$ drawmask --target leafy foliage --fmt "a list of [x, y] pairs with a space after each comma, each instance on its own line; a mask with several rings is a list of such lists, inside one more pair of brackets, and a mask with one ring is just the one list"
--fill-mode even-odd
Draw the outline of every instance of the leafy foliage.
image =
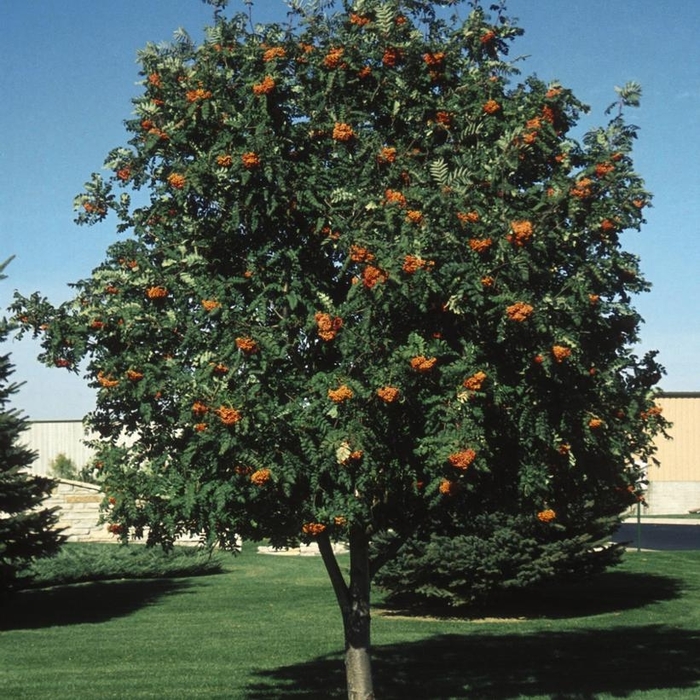
[[49, 468], [51, 473], [55, 478], [81, 481], [89, 483], [100, 483], [95, 474], [94, 465], [86, 465], [79, 469], [73, 460], [63, 453], [58, 453], [54, 459], [50, 461]]
[[78, 470], [75, 462], [63, 453], [59, 453], [50, 463], [49, 466], [50, 471], [54, 477], [61, 479], [77, 479], [78, 475]]
[[648, 288], [635, 257], [621, 247], [621, 232], [640, 228], [649, 197], [629, 155], [637, 130], [625, 122], [622, 109], [638, 100], [638, 89], [621, 89], [618, 114], [579, 142], [569, 136], [584, 106], [563, 85], [520, 76], [504, 58], [519, 30], [496, 4], [492, 18], [475, 2], [465, 20], [443, 21], [435, 9], [460, 2], [356, 0], [334, 14], [325, 3], [293, 3], [291, 24], [249, 27], [247, 16], [217, 17], [200, 47], [182, 33], [173, 44], [142, 49], [143, 92], [127, 125], [131, 140], [107, 156], [108, 179], [95, 174], [76, 201], [79, 223], [97, 222], [114, 212], [123, 238], [109, 248], [105, 262], [76, 286], [75, 300], [56, 307], [38, 294], [17, 298], [14, 310], [26, 329], [42, 334], [45, 362], [75, 370], [83, 360], [99, 399], [88, 424], [100, 435], [98, 460], [107, 493], [107, 516], [122, 532], [169, 544], [182, 532], [203, 533], [227, 546], [239, 535], [283, 544], [310, 537], [366, 539], [392, 533], [374, 568], [426, 523], [441, 532], [483, 513], [500, 513], [562, 532], [580, 533], [606, 517], [609, 524], [636, 498], [635, 459], [652, 459], [652, 438], [665, 424], [653, 402], [661, 370], [653, 355], [634, 355], [641, 319], [630, 301]]

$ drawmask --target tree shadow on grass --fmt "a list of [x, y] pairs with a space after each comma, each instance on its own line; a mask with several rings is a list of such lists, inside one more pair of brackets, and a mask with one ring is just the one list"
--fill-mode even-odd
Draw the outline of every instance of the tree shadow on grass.
[[[584, 630], [564, 632], [539, 632], [526, 635], [473, 633], [468, 635], [449, 634], [433, 636], [421, 641], [374, 647], [373, 656], [376, 694], [383, 700], [443, 700], [462, 698], [485, 700], [511, 700], [542, 696], [556, 700], [594, 700], [601, 692], [624, 698], [636, 691], [663, 689], [697, 689], [700, 682], [700, 633], [657, 625], [639, 627], [617, 627], [611, 630]], [[341, 698], [345, 695], [343, 666], [339, 657], [322, 657], [311, 662], [257, 673], [258, 679], [248, 687], [247, 699], [254, 700]]]
[[98, 623], [129, 614], [143, 607], [153, 604], [165, 596], [183, 592], [193, 584], [184, 579], [144, 579], [132, 580], [104, 581], [65, 585], [41, 589], [30, 589], [19, 591], [0, 608], [0, 631], [90, 623]]
[[542, 584], [529, 589], [506, 592], [484, 605], [461, 608], [420, 606], [408, 609], [398, 609], [391, 606], [377, 606], [380, 613], [390, 617], [394, 615], [422, 617], [473, 619], [486, 617], [505, 618], [550, 619], [575, 618], [636, 609], [652, 603], [667, 601], [680, 597], [682, 590], [682, 581], [668, 576], [620, 571], [610, 571], [578, 581]]
[[[377, 646], [372, 650], [377, 697], [383, 700], [444, 700], [467, 697], [482, 700], [505, 700], [542, 696], [556, 700], [592, 700], [604, 692], [623, 698], [637, 690], [696, 688], [700, 681], [700, 633], [654, 624], [593, 629], [557, 631], [557, 620], [635, 609], [681, 596], [681, 582], [671, 577], [610, 571], [596, 578], [566, 587], [541, 589], [523, 596], [513, 596], [496, 608], [479, 612], [503, 618], [522, 617], [551, 620], [551, 629], [521, 634], [511, 632], [499, 634], [494, 626], [476, 626], [467, 634], [434, 635], [418, 641]], [[344, 668], [339, 655], [318, 658], [308, 663], [257, 672], [257, 679], [249, 686], [247, 697], [253, 700], [340, 698], [345, 694]], [[414, 610], [411, 614], [424, 616], [427, 611]]]

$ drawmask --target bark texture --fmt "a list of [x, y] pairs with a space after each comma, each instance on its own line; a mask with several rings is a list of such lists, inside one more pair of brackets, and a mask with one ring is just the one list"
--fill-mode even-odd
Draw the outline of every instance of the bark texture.
[[349, 537], [350, 559], [350, 583], [346, 582], [339, 568], [329, 540], [322, 535], [319, 541], [319, 547], [340, 607], [344, 625], [346, 677], [348, 700], [375, 700], [374, 696], [371, 662], [370, 629], [370, 587], [369, 542], [364, 533], [351, 532]]
[[345, 655], [346, 673], [348, 700], [375, 700], [372, 678], [370, 652], [369, 648], [357, 648], [347, 647]]

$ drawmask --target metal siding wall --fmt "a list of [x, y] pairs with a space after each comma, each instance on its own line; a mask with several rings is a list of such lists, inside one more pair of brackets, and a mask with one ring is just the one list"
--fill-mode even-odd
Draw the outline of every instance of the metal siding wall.
[[649, 477], [651, 482], [691, 482], [700, 481], [700, 395], [690, 396], [668, 396], [658, 398], [658, 404], [663, 408], [663, 416], [673, 424], [668, 432], [672, 439], [668, 440], [661, 437], [656, 437], [657, 450], [656, 457], [660, 463], [659, 468], [652, 467], [649, 471]]
[[63, 454], [72, 460], [79, 471], [91, 460], [93, 452], [84, 445], [85, 432], [81, 421], [35, 421], [29, 423], [29, 427], [23, 437], [22, 442], [38, 453], [37, 458], [32, 466], [32, 471], [41, 475], [46, 475], [50, 473], [50, 464], [59, 454]]

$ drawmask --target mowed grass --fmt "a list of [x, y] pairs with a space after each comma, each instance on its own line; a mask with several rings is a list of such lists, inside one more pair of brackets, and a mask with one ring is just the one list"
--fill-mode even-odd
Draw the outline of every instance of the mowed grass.
[[[0, 697], [6, 700], [129, 698], [316, 699], [344, 697], [341, 620], [320, 558], [260, 555], [252, 545], [239, 557], [224, 560], [223, 574], [184, 578], [102, 581], [22, 591], [0, 613]], [[380, 700], [518, 699], [583, 700], [622, 698], [657, 700], [700, 698], [700, 552], [629, 552], [623, 566], [579, 585], [539, 590], [471, 618], [404, 615], [374, 606], [373, 635], [376, 692]]]

